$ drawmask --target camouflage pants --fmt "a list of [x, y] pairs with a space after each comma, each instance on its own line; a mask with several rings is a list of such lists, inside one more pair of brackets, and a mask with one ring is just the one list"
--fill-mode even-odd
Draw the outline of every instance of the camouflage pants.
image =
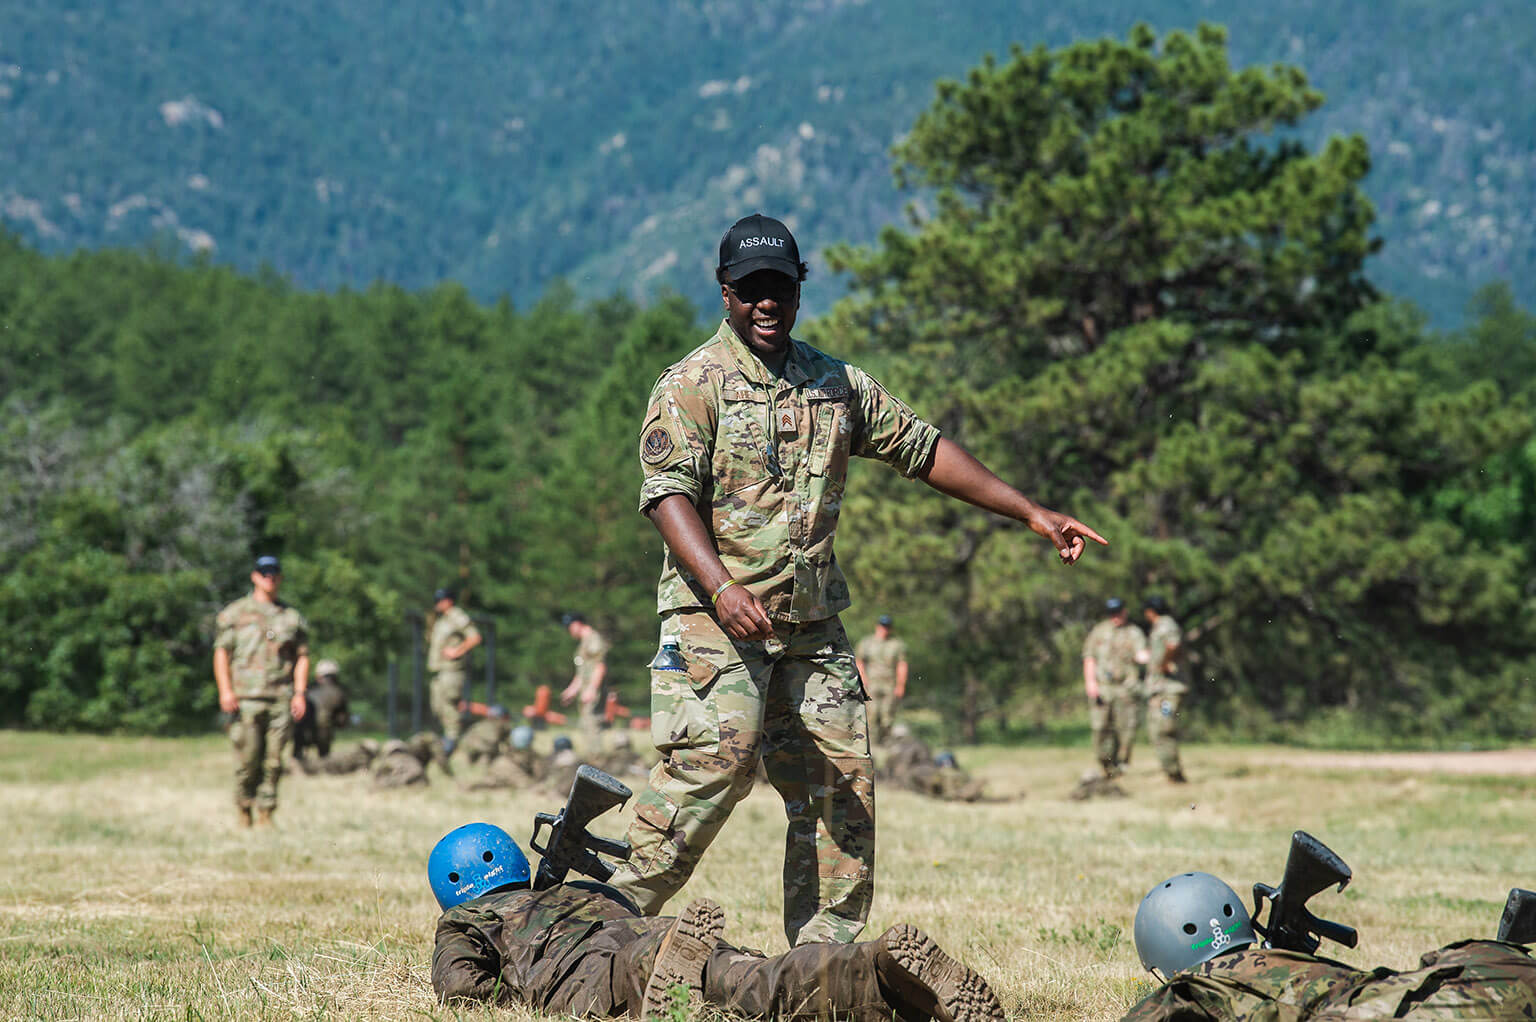
[[239, 718], [231, 724], [229, 733], [235, 753], [235, 801], [238, 807], [271, 810], [277, 805], [277, 791], [292, 725], [289, 706], [287, 700], [243, 699], [240, 703]]
[[869, 736], [871, 744], [880, 744], [889, 734], [894, 721], [896, 703], [894, 682], [867, 680], [865, 686], [869, 701], [867, 706]]
[[605, 692], [600, 691], [596, 699], [588, 704], [580, 704], [578, 712], [578, 733], [580, 741], [579, 747], [583, 756], [590, 760], [594, 760], [603, 754], [603, 746], [602, 733], [606, 726], [604, 718], [605, 708]]
[[1117, 686], [1103, 686], [1101, 701], [1090, 704], [1090, 720], [1097, 759], [1108, 774], [1129, 763], [1135, 735], [1139, 725], [1140, 696], [1134, 689]]
[[1161, 768], [1169, 777], [1182, 776], [1182, 771], [1179, 754], [1179, 713], [1183, 693], [1172, 689], [1164, 689], [1149, 698], [1147, 709], [1149, 734]]
[[464, 671], [444, 670], [434, 675], [430, 683], [429, 694], [432, 713], [438, 718], [444, 738], [456, 742], [462, 733], [461, 714], [457, 704], [463, 699], [467, 679]]
[[872, 900], [875, 841], [874, 792], [863, 692], [847, 636], [837, 618], [796, 625], [776, 623], [774, 640], [733, 643], [706, 612], [673, 612], [664, 617], [663, 634], [678, 635], [688, 672], [652, 672], [652, 740], [663, 757], [651, 772], [649, 788], [637, 798], [627, 837], [635, 852], [612, 881], [647, 914], [654, 914], [682, 887], [738, 801], [750, 791], [759, 760], [784, 803], [788, 820], [783, 876], [785, 931], [790, 943], [853, 940], [863, 928]]

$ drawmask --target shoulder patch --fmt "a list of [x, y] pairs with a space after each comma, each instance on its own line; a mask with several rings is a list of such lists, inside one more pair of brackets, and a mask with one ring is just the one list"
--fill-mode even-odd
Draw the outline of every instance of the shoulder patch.
[[641, 453], [643, 461], [649, 464], [658, 464], [665, 460], [673, 451], [674, 445], [670, 434], [665, 427], [658, 425], [647, 432], [642, 442]]

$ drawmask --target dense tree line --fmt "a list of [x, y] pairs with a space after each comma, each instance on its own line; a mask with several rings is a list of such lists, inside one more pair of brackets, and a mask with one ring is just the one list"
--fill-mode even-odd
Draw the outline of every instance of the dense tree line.
[[[1190, 630], [1196, 713], [1237, 733], [1336, 740], [1405, 735], [1480, 739], [1534, 734], [1536, 494], [1536, 322], [1500, 287], [1482, 293], [1465, 332], [1436, 336], [1417, 313], [1366, 284], [1374, 212], [1360, 189], [1372, 157], [1357, 137], [1307, 148], [1296, 133], [1322, 100], [1296, 68], [1231, 70], [1221, 31], [1016, 51], [941, 89], [897, 152], [898, 179], [922, 189], [908, 227], [833, 256], [852, 293], [803, 332], [832, 353], [855, 358], [1011, 481], [1102, 529], [1114, 543], [1067, 572], [1036, 539], [874, 468], [854, 481], [839, 548], [859, 600], [849, 624], [893, 610], [912, 643], [917, 698], [941, 708], [968, 733], [1009, 733], [1078, 711], [1080, 643], [1104, 595], [1166, 594]], [[316, 655], [338, 658], [376, 716], [387, 662], [408, 648], [407, 620], [446, 582], [498, 624], [500, 672], [514, 699], [568, 676], [570, 645], [557, 614], [581, 608], [616, 641], [610, 674], [633, 701], [644, 699], [660, 541], [636, 511], [636, 429], [655, 374], [704, 338], [706, 317], [683, 299], [582, 298], [558, 285], [527, 309], [476, 302], [461, 286], [310, 293], [280, 279], [138, 250], [44, 256], [5, 236], [0, 254], [0, 724], [153, 731], [206, 727], [216, 704], [209, 672], [212, 612], [242, 591], [255, 552], [283, 555], [286, 594], [312, 621]]]

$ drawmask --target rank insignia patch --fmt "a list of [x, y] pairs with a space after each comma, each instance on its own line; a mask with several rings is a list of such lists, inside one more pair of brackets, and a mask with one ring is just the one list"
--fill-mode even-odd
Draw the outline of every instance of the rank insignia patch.
[[673, 442], [671, 436], [665, 428], [658, 425], [650, 430], [645, 436], [642, 442], [642, 459], [648, 464], [657, 464], [665, 460], [673, 452]]

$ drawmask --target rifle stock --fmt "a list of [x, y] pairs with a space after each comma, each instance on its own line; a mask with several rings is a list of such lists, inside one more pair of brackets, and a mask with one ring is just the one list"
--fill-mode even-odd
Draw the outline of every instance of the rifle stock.
[[1503, 911], [1497, 935], [1498, 940], [1511, 943], [1526, 944], [1536, 943], [1536, 892], [1514, 887], [1510, 892]]
[[[631, 849], [627, 841], [595, 837], [586, 830], [591, 821], [616, 806], [622, 806], [632, 795], [632, 790], [612, 776], [588, 764], [582, 764], [577, 770], [566, 804], [558, 814], [536, 813], [530, 846], [543, 857], [533, 885], [534, 890], [542, 890], [563, 882], [570, 869], [602, 882], [610, 879], [616, 867], [598, 856], [605, 855], [623, 860], [629, 857]], [[538, 843], [541, 827], [549, 826], [549, 839], [542, 848]]]
[[[1283, 877], [1278, 887], [1256, 882], [1253, 886], [1255, 927], [1267, 940], [1271, 947], [1310, 953], [1317, 949], [1322, 938], [1353, 948], [1358, 944], [1358, 933], [1354, 928], [1318, 917], [1305, 907], [1308, 900], [1328, 887], [1335, 886], [1341, 892], [1352, 879], [1352, 872], [1340, 857], [1319, 840], [1303, 831], [1295, 831]], [[1266, 899], [1271, 903], [1268, 925], [1262, 925], [1257, 921]]]

